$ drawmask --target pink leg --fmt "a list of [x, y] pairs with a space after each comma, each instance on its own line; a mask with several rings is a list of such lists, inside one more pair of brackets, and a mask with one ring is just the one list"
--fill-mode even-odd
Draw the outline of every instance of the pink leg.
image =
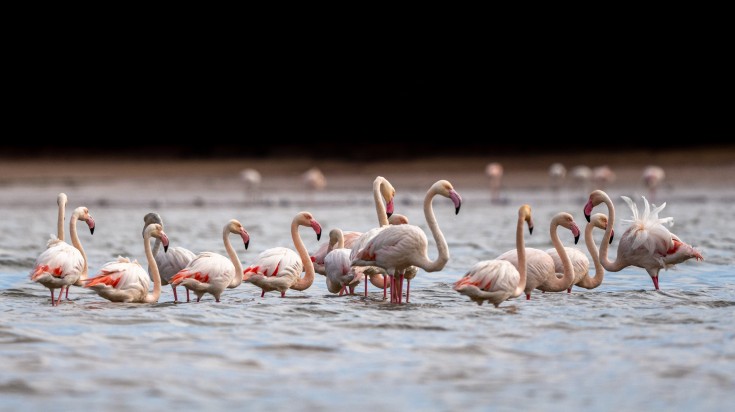
[[572, 287], [569, 287], [567, 290], [568, 293], [571, 293]]
[[62, 286], [60, 290], [59, 296], [55, 304], [57, 306], [59, 304], [62, 297], [62, 295], [64, 291], [64, 287]]
[[178, 300], [177, 296], [176, 287], [172, 285], [172, 289], [174, 297], [174, 302], [176, 303]]
[[526, 300], [530, 300], [531, 296], [530, 293], [527, 293], [526, 296]]
[[189, 289], [187, 288], [185, 288], [186, 292], [187, 300], [187, 302], [191, 302], [190, 301]]
[[285, 293], [287, 292], [284, 291], [282, 292], [281, 293], [281, 298], [284, 298], [285, 297]]
[[410, 289], [410, 279], [408, 279], [407, 282], [406, 299], [406, 303], [409, 303]]
[[657, 277], [652, 277], [652, 280], [654, 284], [656, 290], [660, 290], [659, 289], [658, 277], [656, 276]]
[[69, 300], [68, 294], [69, 292], [69, 286], [68, 286], [64, 289], [66, 289], [66, 293], [65, 296], [66, 300]]
[[365, 281], [365, 297], [369, 296], [368, 295], [368, 284], [367, 286], [368, 280], [366, 276]]
[[402, 303], [404, 301], [402, 300], [403, 294], [403, 290], [404, 276], [405, 276], [403, 272], [400, 275], [400, 284], [398, 296], [398, 303]]
[[338, 296], [342, 296], [344, 294], [346, 286], [343, 286], [340, 290]]
[[55, 306], [55, 297], [53, 289], [50, 289], [51, 298], [51, 302], [52, 306]]
[[265, 291], [263, 288], [261, 295], [261, 298], [264, 297]]

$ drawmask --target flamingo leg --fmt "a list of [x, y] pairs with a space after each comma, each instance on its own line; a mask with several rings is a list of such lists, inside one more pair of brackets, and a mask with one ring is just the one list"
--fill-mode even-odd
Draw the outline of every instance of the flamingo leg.
[[659, 290], [658, 276], [654, 276], [656, 277], [652, 277], [652, 280], [656, 290]]
[[68, 294], [69, 292], [69, 288], [67, 285], [66, 290], [65, 298], [68, 300], [69, 300]]
[[531, 296], [530, 293], [527, 293], [526, 296], [526, 300], [530, 300]]
[[64, 287], [63, 286], [60, 288], [60, 292], [57, 300], [54, 306], [58, 306], [60, 302], [64, 291]]
[[187, 301], [187, 302], [191, 302], [190, 301], [189, 289], [188, 288], [184, 288], [186, 289]]
[[284, 291], [282, 292], [281, 293], [281, 298], [284, 298], [285, 297], [285, 293], [287, 292]]
[[368, 295], [367, 277], [365, 280], [365, 297], [369, 296]]
[[[176, 303], [178, 300], [177, 296], [176, 287], [172, 285], [172, 289], [174, 297], [174, 302]], [[187, 290], [188, 292], [188, 289]]]
[[407, 280], [406, 298], [406, 303], [409, 303], [410, 289], [410, 279]]
[[51, 302], [52, 306], [55, 306], [55, 298], [54, 289], [52, 288], [48, 289], [50, 290], [51, 298]]
[[264, 297], [265, 291], [265, 289], [263, 289], [261, 294], [261, 298]]
[[403, 303], [403, 290], [404, 276], [404, 272], [401, 272], [400, 277], [400, 285], [398, 295], [398, 304]]

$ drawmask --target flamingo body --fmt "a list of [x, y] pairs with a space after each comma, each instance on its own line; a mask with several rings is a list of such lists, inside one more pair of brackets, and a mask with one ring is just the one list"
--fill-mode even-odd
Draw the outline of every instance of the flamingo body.
[[94, 277], [87, 280], [86, 287], [93, 290], [100, 296], [113, 302], [143, 302], [148, 294], [150, 283], [150, 277], [137, 260], [132, 261], [128, 258], [119, 256], [117, 260], [106, 263], [100, 268], [99, 273]]
[[48, 288], [52, 291], [52, 305], [53, 303], [53, 290], [59, 288], [65, 288], [76, 283], [79, 280], [84, 269], [85, 260], [80, 251], [74, 247], [52, 235], [47, 244], [47, 249], [42, 252], [36, 259], [33, 270], [30, 275], [30, 279], [35, 282], [39, 283]]

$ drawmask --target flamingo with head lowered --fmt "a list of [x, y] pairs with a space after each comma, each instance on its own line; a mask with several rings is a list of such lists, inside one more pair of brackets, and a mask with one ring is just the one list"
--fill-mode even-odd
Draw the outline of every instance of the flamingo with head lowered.
[[401, 303], [402, 297], [402, 285], [406, 270], [413, 266], [420, 268], [428, 272], [435, 272], [443, 269], [450, 257], [449, 248], [443, 234], [440, 229], [433, 211], [432, 203], [434, 196], [439, 195], [448, 198], [453, 202], [456, 214], [460, 211], [462, 199], [448, 180], [439, 180], [432, 185], [425, 195], [424, 204], [424, 215], [438, 249], [438, 255], [436, 259], [430, 259], [428, 255], [428, 242], [425, 232], [419, 227], [411, 224], [397, 225], [387, 225], [370, 231], [375, 231], [369, 237], [367, 232], [362, 236], [366, 236], [365, 241], [353, 246], [350, 257], [352, 266], [377, 266], [384, 269], [387, 273], [392, 274], [391, 302]]
[[622, 196], [631, 209], [633, 216], [629, 226], [622, 235], [618, 246], [616, 260], [611, 262], [608, 257], [608, 249], [615, 219], [615, 208], [609, 196], [603, 190], [595, 190], [589, 196], [588, 202], [584, 205], [584, 214], [589, 222], [592, 209], [601, 203], [605, 203], [608, 209], [608, 225], [599, 248], [600, 261], [605, 270], [612, 272], [617, 272], [629, 266], [644, 268], [651, 278], [656, 290], [659, 290], [659, 273], [662, 268], [666, 269], [690, 259], [703, 260], [701, 253], [695, 248], [685, 243], [677, 236], [669, 231], [663, 224], [673, 224], [673, 217], [659, 218], [658, 214], [665, 207], [666, 203], [651, 210], [649, 203], [644, 197], [644, 210], [642, 214], [638, 213], [637, 207], [630, 198]]
[[[166, 285], [170, 284], [170, 279], [176, 274], [187, 266], [197, 255], [190, 250], [182, 247], [170, 247], [167, 251], [159, 253], [161, 244], [161, 240], [156, 237], [152, 251], [159, 269], [162, 285]], [[152, 212], [144, 215], [144, 229], [152, 223], [157, 223], [163, 225], [162, 219], [158, 213]], [[178, 302], [177, 291], [175, 286], [171, 284], [174, 297], [174, 302]], [[185, 288], [187, 301], [190, 302], [189, 289]], [[149, 266], [149, 274], [152, 269]]]

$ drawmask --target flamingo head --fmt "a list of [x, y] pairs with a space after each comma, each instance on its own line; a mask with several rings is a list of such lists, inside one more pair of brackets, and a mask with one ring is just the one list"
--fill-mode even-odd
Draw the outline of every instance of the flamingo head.
[[153, 223], [157, 223], [163, 225], [162, 219], [159, 214], [154, 212], [149, 212], [151, 213], [147, 213], [144, 217], [144, 225], [143, 236], [145, 233], [145, 228], [149, 225]]
[[555, 225], [559, 225], [568, 229], [571, 231], [574, 237], [575, 241], [574, 243], [577, 244], [580, 236], [580, 230], [578, 226], [574, 220], [571, 214], [564, 212], [559, 212], [552, 220], [551, 225], [552, 231]]
[[430, 191], [443, 196], [451, 199], [455, 207], [455, 214], [458, 214], [462, 203], [462, 199], [459, 193], [455, 191], [452, 185], [449, 181], [445, 180], [438, 180], [432, 187]]
[[79, 206], [81, 207], [76, 208], [74, 212], [74, 216], [79, 220], [86, 222], [90, 230], [90, 234], [94, 234], [95, 224], [94, 220], [89, 211], [87, 207]]
[[249, 234], [238, 220], [234, 219], [231, 219], [226, 227], [228, 232], [239, 235], [242, 239], [246, 250], [248, 249], [250, 239]]
[[380, 181], [380, 192], [386, 203], [386, 212], [388, 219], [393, 214], [394, 210], [394, 205], [395, 189], [388, 180], [382, 177], [377, 177]]
[[317, 241], [321, 239], [322, 229], [320, 223], [314, 219], [312, 214], [306, 211], [302, 211], [297, 214], [292, 222], [297, 225], [310, 227], [314, 230], [317, 235]]
[[606, 196], [606, 194], [601, 190], [594, 190], [590, 195], [588, 201], [584, 207], [584, 214], [587, 221], [590, 222], [590, 216], [593, 208], [603, 202]]
[[[602, 213], [597, 213], [593, 215], [592, 214], [589, 221], [594, 227], [599, 228], [603, 230], [607, 230], [608, 220], [608, 216]], [[613, 240], [614, 236], [614, 230], [611, 230], [611, 234], [609, 242], [611, 244]]]
[[152, 223], [145, 227], [144, 234], [144, 238], [154, 237], [160, 240], [164, 248], [164, 252], [168, 252], [167, 251], [169, 244], [169, 240], [163, 229], [162, 225], [158, 223]]
[[531, 213], [531, 209], [530, 205], [524, 204], [519, 209], [519, 218], [523, 220], [527, 223], [529, 231], [529, 234], [532, 234], [534, 225], [533, 224]]
[[408, 224], [409, 222], [408, 218], [404, 215], [400, 214], [392, 214], [389, 218], [389, 224], [393, 225]]

